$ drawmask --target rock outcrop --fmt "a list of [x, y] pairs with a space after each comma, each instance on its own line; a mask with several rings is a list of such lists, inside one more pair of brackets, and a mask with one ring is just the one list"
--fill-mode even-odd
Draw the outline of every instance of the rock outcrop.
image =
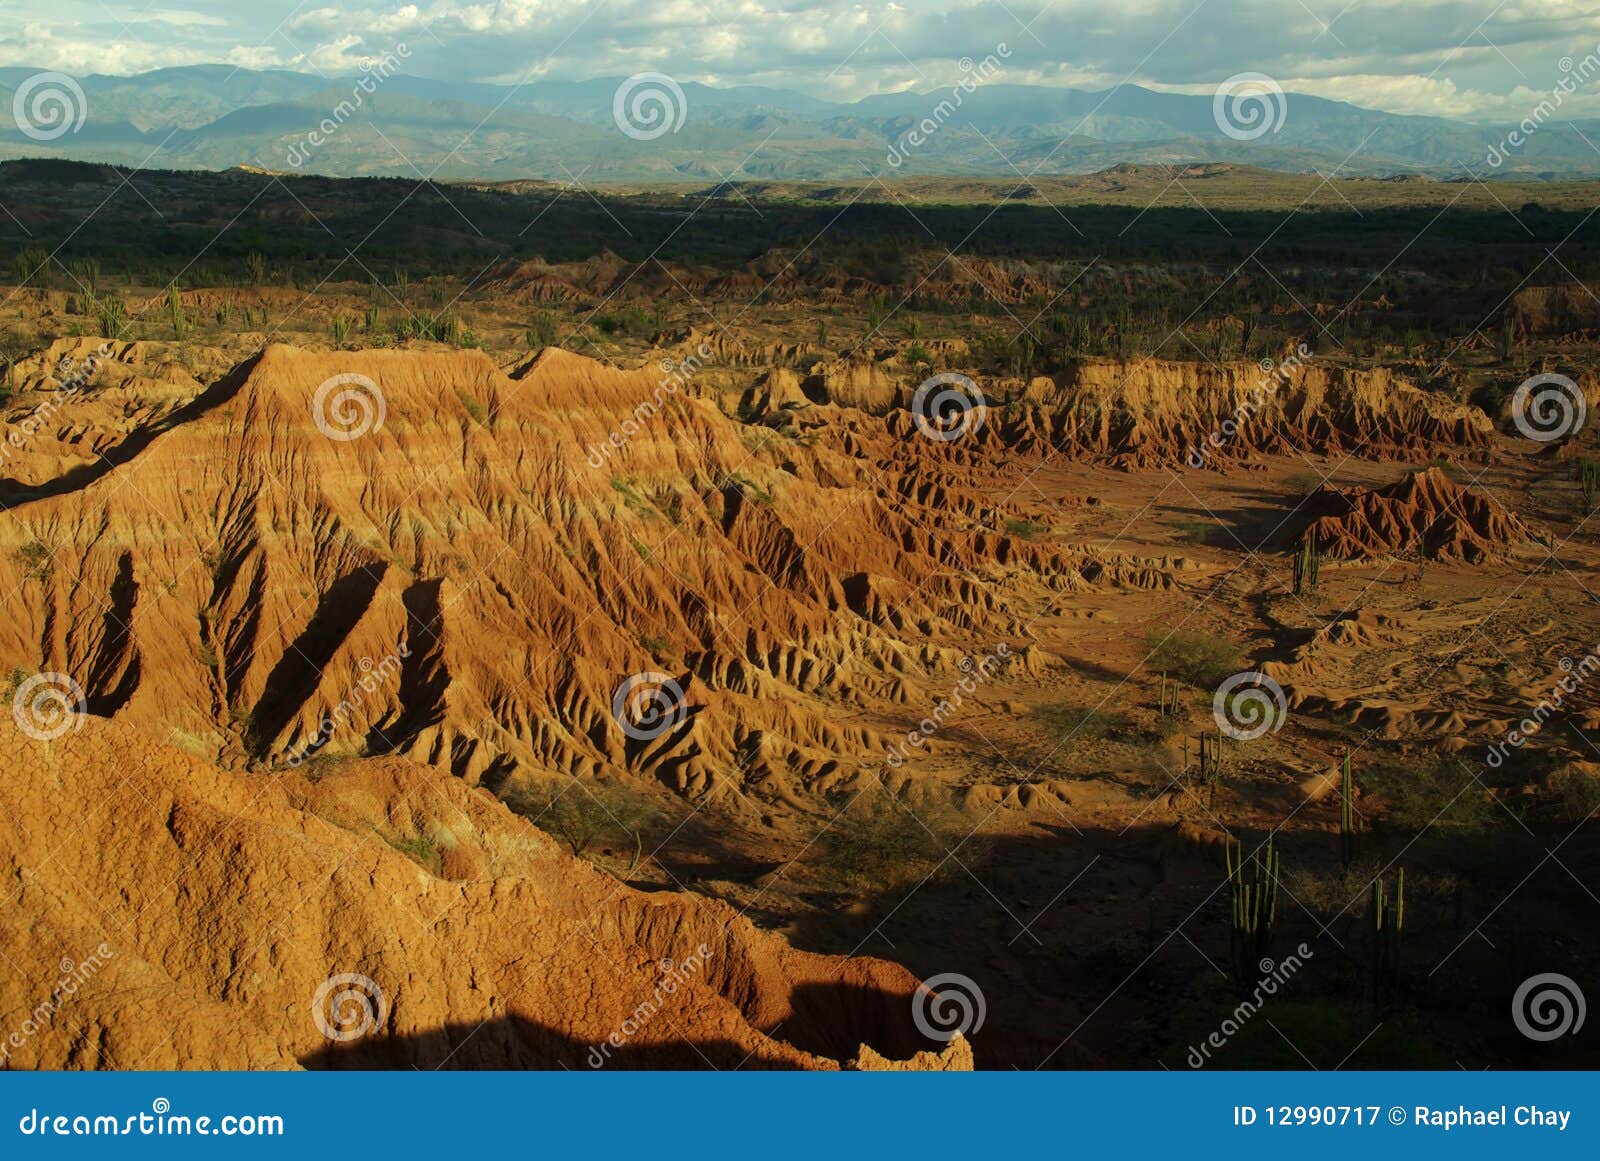
[[1326, 556], [1348, 559], [1366, 558], [1414, 552], [1430, 559], [1477, 563], [1503, 555], [1527, 539], [1529, 532], [1521, 520], [1490, 497], [1456, 483], [1440, 468], [1431, 468], [1407, 475], [1389, 486], [1375, 489], [1322, 487], [1309, 498], [1305, 510], [1312, 516], [1305, 529]]

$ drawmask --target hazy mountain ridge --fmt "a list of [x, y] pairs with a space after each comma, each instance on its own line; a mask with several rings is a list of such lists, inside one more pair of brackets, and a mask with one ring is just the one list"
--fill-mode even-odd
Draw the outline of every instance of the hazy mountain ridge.
[[[1444, 176], [1582, 177], [1600, 175], [1595, 122], [1549, 123], [1535, 132], [1497, 168], [1485, 160], [1512, 127], [1388, 113], [1302, 94], [1286, 94], [1281, 126], [1255, 140], [1237, 140], [1218, 128], [1211, 96], [1157, 92], [1128, 84], [1102, 92], [990, 82], [941, 107], [952, 89], [874, 95], [848, 104], [779, 89], [682, 84], [687, 113], [681, 129], [653, 140], [634, 140], [614, 124], [612, 102], [622, 77], [503, 86], [397, 75], [367, 82], [375, 91], [359, 92], [360, 79], [196, 65], [125, 77], [80, 77], [89, 112], [81, 129], [51, 142], [35, 141], [10, 122], [0, 123], [0, 157], [51, 156], [176, 168], [224, 168], [241, 164], [343, 176], [378, 175], [621, 181], [725, 178], [856, 179], [884, 172], [986, 176], [1089, 173], [1119, 163], [1235, 162], [1288, 171], [1321, 170], [1355, 176], [1413, 172]], [[38, 69], [0, 68], [0, 102], [7, 103]], [[940, 125], [892, 164], [889, 151], [930, 116]], [[306, 138], [333, 123], [337, 126], [309, 149]]]

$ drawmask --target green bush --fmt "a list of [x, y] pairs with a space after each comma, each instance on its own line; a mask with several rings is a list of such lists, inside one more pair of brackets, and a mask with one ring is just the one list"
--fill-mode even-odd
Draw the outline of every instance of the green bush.
[[1435, 765], [1377, 765], [1364, 776], [1366, 793], [1378, 796], [1387, 804], [1387, 818], [1393, 825], [1406, 829], [1437, 831], [1448, 830], [1480, 830], [1497, 821], [1501, 812], [1493, 802], [1487, 789], [1460, 762], [1446, 761]]
[[1503, 385], [1497, 382], [1490, 382], [1479, 386], [1470, 393], [1469, 402], [1483, 411], [1492, 419], [1497, 418], [1503, 406], [1506, 394]]
[[513, 790], [507, 794], [508, 806], [540, 829], [564, 842], [575, 857], [590, 858], [595, 849], [615, 846], [626, 850], [631, 857], [626, 873], [632, 873], [644, 858], [644, 832], [663, 817], [659, 807], [648, 796], [627, 787], [574, 778], [547, 782]]
[[1192, 685], [1211, 688], [1239, 670], [1240, 650], [1238, 646], [1204, 631], [1180, 630], [1171, 633], [1155, 632], [1148, 635], [1146, 644], [1152, 653], [1145, 663], [1146, 668], [1156, 673], [1167, 672]]
[[[970, 834], [971, 826], [953, 806], [938, 800], [901, 801], [879, 787], [856, 794], [837, 814], [816, 841], [828, 869], [838, 873], [849, 887], [859, 890], [881, 890], [923, 881], [943, 871], [959, 870], [959, 865], [948, 855]], [[962, 845], [962, 861], [970, 865], [978, 853], [970, 841]]]

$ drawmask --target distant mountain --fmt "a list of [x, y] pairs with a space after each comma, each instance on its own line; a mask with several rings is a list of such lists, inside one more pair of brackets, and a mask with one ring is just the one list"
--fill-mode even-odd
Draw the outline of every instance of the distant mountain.
[[[1495, 167], [1486, 160], [1511, 129], [1439, 118], [1397, 115], [1293, 92], [1258, 110], [1277, 126], [1250, 138], [1254, 122], [1231, 134], [1217, 121], [1212, 96], [1156, 92], [1129, 84], [1102, 91], [990, 83], [958, 95], [951, 88], [877, 95], [851, 103], [832, 102], [781, 89], [685, 83], [653, 105], [645, 86], [631, 90], [622, 107], [681, 126], [654, 135], [661, 122], [644, 120], [632, 136], [619, 128], [613, 109], [623, 77], [505, 86], [370, 74], [333, 80], [296, 73], [198, 65], [123, 77], [93, 75], [77, 79], [87, 113], [79, 130], [41, 142], [0, 112], [0, 157], [53, 156], [166, 168], [226, 168], [238, 165], [340, 176], [380, 175], [627, 182], [724, 179], [846, 180], [886, 173], [1001, 177], [1090, 173], [1114, 164], [1228, 161], [1274, 169], [1375, 177], [1403, 173], [1531, 178], [1600, 177], [1600, 124], [1555, 121], [1540, 128]], [[40, 69], [0, 68], [0, 111]]]

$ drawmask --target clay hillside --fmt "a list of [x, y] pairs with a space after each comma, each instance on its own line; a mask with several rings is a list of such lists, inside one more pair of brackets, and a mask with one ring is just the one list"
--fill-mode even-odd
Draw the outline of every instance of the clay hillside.
[[[0, 165], [1, 234], [21, 256], [0, 298], [0, 682], [0, 1051], [8, 1068], [1542, 1068], [1594, 1063], [1594, 1040], [1530, 1041], [1506, 1013], [1536, 971], [1581, 978], [1600, 950], [1593, 886], [1600, 878], [1600, 456], [1588, 248], [1559, 286], [1541, 256], [1598, 228], [1554, 194], [1516, 230], [1491, 206], [1404, 208], [1385, 182], [1340, 184], [1355, 210], [1073, 204], [1070, 227], [1050, 206], [779, 197], [728, 187], [698, 211], [677, 192], [577, 197], [571, 190], [128, 172], [37, 161]], [[1311, 949], [1269, 1015], [1212, 1044], [1265, 968]], [[1171, 172], [1199, 199], [1208, 177]]]

